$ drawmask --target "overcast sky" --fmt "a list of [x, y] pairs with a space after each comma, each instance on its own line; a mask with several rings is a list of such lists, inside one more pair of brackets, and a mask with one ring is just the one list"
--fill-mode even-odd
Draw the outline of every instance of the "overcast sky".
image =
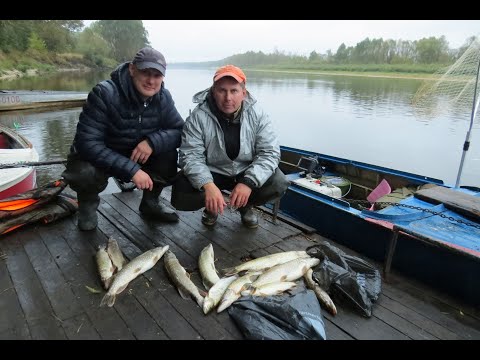
[[459, 48], [469, 36], [480, 35], [480, 20], [143, 20], [143, 24], [148, 32], [151, 45], [163, 53], [168, 63], [179, 62], [195, 62], [217, 60], [248, 51], [261, 51], [271, 53], [277, 50], [300, 55], [309, 55], [312, 50], [322, 54], [330, 49], [334, 53], [343, 42], [348, 46], [353, 46], [368, 37], [398, 40], [417, 40], [427, 37], [444, 35], [449, 43], [450, 48]]

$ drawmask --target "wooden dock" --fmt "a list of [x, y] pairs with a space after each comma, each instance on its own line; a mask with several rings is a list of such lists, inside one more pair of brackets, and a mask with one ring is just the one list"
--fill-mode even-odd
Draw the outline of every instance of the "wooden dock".
[[[76, 215], [49, 225], [39, 225], [21, 229], [0, 238], [0, 339], [202, 339], [211, 340], [243, 339], [242, 335], [227, 311], [205, 315], [193, 300], [183, 300], [167, 277], [162, 260], [152, 269], [131, 282], [127, 289], [117, 297], [114, 307], [98, 307], [105, 292], [102, 288], [94, 257], [97, 245], [102, 244], [111, 236], [117, 240], [126, 256], [130, 259], [153, 247], [168, 244], [181, 263], [192, 275], [192, 280], [200, 286], [197, 262], [201, 250], [211, 242], [214, 247], [217, 270], [236, 265], [245, 259], [287, 250], [302, 250], [311, 245], [326, 240], [300, 224], [280, 220], [274, 225], [269, 214], [261, 212], [260, 227], [252, 231], [242, 226], [239, 214], [228, 211], [220, 217], [215, 227], [207, 228], [200, 222], [201, 210], [194, 212], [179, 212], [181, 221], [176, 224], [159, 224], [148, 222], [140, 217], [138, 210], [141, 197], [141, 191], [104, 195], [98, 210], [99, 227], [93, 232], [79, 232], [76, 227]], [[347, 307], [337, 304], [338, 315], [334, 316], [322, 310], [328, 340], [370, 339], [428, 340], [441, 339], [480, 339], [480, 310], [398, 275], [393, 270], [387, 282], [383, 281], [381, 294], [373, 309], [373, 317], [367, 318]], [[171, 193], [164, 191], [162, 200], [167, 203]], [[350, 254], [360, 256], [344, 247], [332, 243]], [[366, 259], [381, 269], [383, 265]]]
[[55, 108], [63, 108], [80, 107], [84, 105], [88, 95], [86, 92], [68, 91], [33, 90], [29, 91], [25, 90], [0, 90], [0, 112], [4, 111], [25, 110], [33, 109], [40, 111], [51, 110]]

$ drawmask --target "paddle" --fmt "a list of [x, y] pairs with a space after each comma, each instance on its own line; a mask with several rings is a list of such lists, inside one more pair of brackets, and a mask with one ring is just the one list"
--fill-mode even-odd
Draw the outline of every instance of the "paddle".
[[21, 167], [43, 166], [58, 164], [64, 164], [68, 161], [65, 159], [61, 159], [57, 160], [44, 161], [34, 162], [20, 162], [14, 163], [0, 164], [0, 169], [16, 168]]

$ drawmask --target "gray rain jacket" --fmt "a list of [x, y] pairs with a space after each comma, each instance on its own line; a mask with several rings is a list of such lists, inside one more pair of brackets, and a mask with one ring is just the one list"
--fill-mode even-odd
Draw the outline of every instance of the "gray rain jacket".
[[241, 126], [240, 135], [240, 148], [238, 156], [234, 161], [227, 156], [223, 130], [219, 122], [210, 109], [207, 102], [208, 88], [194, 95], [193, 102], [198, 104], [186, 120], [182, 135], [182, 141], [179, 149], [180, 161], [180, 166], [194, 187], [200, 190], [204, 184], [214, 181], [211, 172], [233, 177], [245, 171], [244, 176], [253, 181], [256, 187], [261, 187], [275, 171], [279, 164], [280, 156], [280, 147], [271, 122], [266, 114], [255, 106], [256, 101], [248, 92], [243, 104], [242, 113], [240, 117]]

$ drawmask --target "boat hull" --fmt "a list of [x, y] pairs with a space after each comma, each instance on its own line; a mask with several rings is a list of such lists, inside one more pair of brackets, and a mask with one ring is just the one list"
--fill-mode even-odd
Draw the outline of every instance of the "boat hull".
[[0, 200], [13, 196], [17, 194], [25, 192], [35, 188], [37, 184], [36, 183], [36, 173], [35, 169], [30, 168], [25, 176], [18, 176], [8, 184], [4, 185], [3, 190], [0, 190]]
[[[15, 131], [6, 127], [0, 125], [0, 164], [7, 164], [25, 162], [37, 162], [39, 159], [39, 155], [31, 143], [24, 137]], [[34, 167], [16, 167], [14, 168], [7, 168], [0, 170], [0, 200], [1, 200], [32, 189], [36, 187], [36, 172]]]
[[[397, 216], [398, 208], [389, 211], [383, 210], [378, 214], [364, 210], [360, 211], [351, 207], [347, 201], [322, 194], [298, 186], [293, 181], [280, 203], [281, 212], [316, 229], [319, 234], [384, 264], [391, 254], [391, 265], [395, 270], [421, 281], [462, 300], [476, 305], [480, 304], [480, 288], [477, 283], [480, 272], [480, 227], [478, 221], [466, 219], [441, 205], [430, 205], [430, 210], [443, 215], [443, 218], [417, 209], [428, 206], [415, 197], [399, 202], [408, 204], [404, 214]], [[395, 234], [397, 235], [394, 251], [389, 251]], [[294, 172], [286, 176], [291, 180], [297, 178]], [[410, 174], [405, 177], [418, 181], [416, 175]], [[393, 177], [395, 170], [387, 170], [383, 175], [389, 173]], [[289, 158], [282, 149], [282, 159]], [[465, 226], [465, 222], [473, 224], [473, 227]], [[298, 163], [290, 158], [288, 163]], [[426, 183], [431, 183], [433, 179], [427, 179]], [[454, 221], [444, 220], [452, 217]], [[347, 172], [353, 173], [351, 168]]]

